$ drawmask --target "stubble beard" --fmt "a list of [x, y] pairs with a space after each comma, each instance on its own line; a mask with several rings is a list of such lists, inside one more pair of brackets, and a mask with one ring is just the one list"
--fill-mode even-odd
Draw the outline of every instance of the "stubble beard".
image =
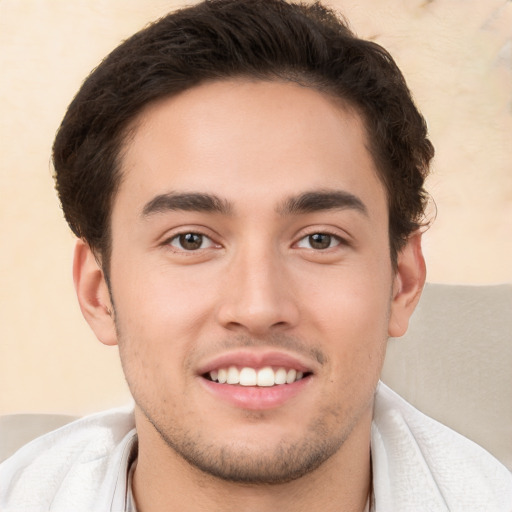
[[[146, 417], [169, 448], [191, 466], [206, 475], [228, 482], [250, 485], [274, 485], [287, 483], [312, 473], [339, 451], [352, 431], [353, 425], [331, 432], [324, 419], [312, 422], [299, 442], [291, 443], [285, 440], [272, 449], [262, 446], [250, 448], [242, 443], [227, 442], [221, 445], [206, 441], [200, 433], [184, 432], [181, 428], [163, 429], [160, 421], [156, 421], [141, 408]], [[325, 411], [327, 417], [332, 415], [333, 411]]]
[[[323, 407], [305, 428], [303, 435], [298, 441], [292, 442], [288, 439], [283, 439], [272, 448], [263, 442], [258, 446], [246, 444], [242, 441], [216, 443], [206, 439], [200, 428], [194, 429], [176, 419], [183, 415], [169, 416], [162, 416], [162, 412], [156, 404], [150, 400], [142, 399], [138, 392], [137, 379], [128, 378], [132, 373], [131, 364], [125, 365], [135, 354], [125, 354], [126, 358], [120, 357], [128, 385], [138, 407], [168, 447], [177, 455], [191, 466], [205, 475], [228, 482], [249, 485], [275, 485], [291, 482], [313, 472], [339, 451], [370, 404], [363, 404], [359, 410], [340, 410], [331, 404]], [[129, 340], [124, 339], [116, 322], [120, 349]], [[258, 413], [254, 413], [253, 421], [258, 421]], [[324, 356], [316, 354], [317, 359], [321, 360]], [[293, 346], [295, 342], [291, 341], [287, 345]], [[353, 420], [347, 424], [347, 417]], [[207, 425], [202, 428], [207, 432]], [[370, 401], [373, 403], [373, 392]], [[252, 343], [247, 341], [246, 346]]]

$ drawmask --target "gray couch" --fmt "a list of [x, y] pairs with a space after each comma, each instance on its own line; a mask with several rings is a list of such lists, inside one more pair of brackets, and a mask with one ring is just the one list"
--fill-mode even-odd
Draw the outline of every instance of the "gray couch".
[[425, 288], [419, 305], [413, 316], [407, 334], [401, 338], [390, 340], [382, 376], [382, 380], [420, 410], [476, 442], [485, 448], [501, 461], [512, 471], [512, 285], [480, 286], [459, 286], [428, 284]]

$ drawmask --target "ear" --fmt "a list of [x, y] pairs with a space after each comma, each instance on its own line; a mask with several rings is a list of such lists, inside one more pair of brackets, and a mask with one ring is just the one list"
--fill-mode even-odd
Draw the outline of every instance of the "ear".
[[421, 246], [421, 233], [417, 232], [410, 237], [405, 246], [398, 255], [397, 268], [393, 284], [393, 296], [388, 327], [388, 335], [394, 337], [400, 337], [407, 331], [409, 320], [420, 298], [426, 277], [426, 268]]
[[84, 317], [92, 329], [99, 340], [106, 345], [117, 345], [117, 339], [113, 309], [107, 284], [103, 272], [92, 251], [88, 244], [81, 239], [77, 241], [75, 248], [73, 267], [73, 277], [76, 291], [81, 310]]

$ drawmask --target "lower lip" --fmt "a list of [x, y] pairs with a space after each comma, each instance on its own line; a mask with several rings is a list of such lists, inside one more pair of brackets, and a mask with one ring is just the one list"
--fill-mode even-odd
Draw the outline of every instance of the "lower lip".
[[262, 410], [276, 408], [281, 406], [301, 392], [310, 382], [312, 376], [308, 376], [291, 384], [286, 384], [267, 387], [247, 386], [222, 384], [200, 377], [202, 383], [210, 393], [236, 407], [249, 410]]

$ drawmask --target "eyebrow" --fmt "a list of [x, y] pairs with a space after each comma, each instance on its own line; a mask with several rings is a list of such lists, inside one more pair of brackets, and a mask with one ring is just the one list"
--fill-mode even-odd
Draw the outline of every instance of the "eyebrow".
[[[276, 209], [277, 213], [284, 216], [311, 213], [319, 211], [342, 209], [352, 209], [368, 215], [366, 206], [358, 197], [346, 191], [319, 190], [305, 192], [296, 196], [289, 197], [280, 205]], [[212, 194], [191, 192], [183, 193], [170, 192], [158, 195], [146, 203], [142, 211], [142, 217], [149, 217], [155, 214], [171, 211], [193, 211], [213, 213], [218, 213], [224, 215], [232, 215], [234, 207], [229, 201]]]
[[315, 191], [311, 191], [286, 199], [283, 204], [278, 207], [277, 211], [283, 216], [297, 214], [302, 214], [311, 213], [319, 211], [341, 209], [349, 209], [358, 211], [366, 216], [368, 215], [368, 211], [362, 200], [349, 192], [337, 190], [319, 190]]
[[215, 195], [203, 193], [181, 193], [169, 192], [171, 193], [161, 194], [155, 197], [146, 204], [142, 211], [142, 216], [147, 217], [159, 213], [164, 213], [168, 211], [195, 211], [217, 213], [228, 215], [232, 213], [232, 205], [227, 201], [222, 199]]

